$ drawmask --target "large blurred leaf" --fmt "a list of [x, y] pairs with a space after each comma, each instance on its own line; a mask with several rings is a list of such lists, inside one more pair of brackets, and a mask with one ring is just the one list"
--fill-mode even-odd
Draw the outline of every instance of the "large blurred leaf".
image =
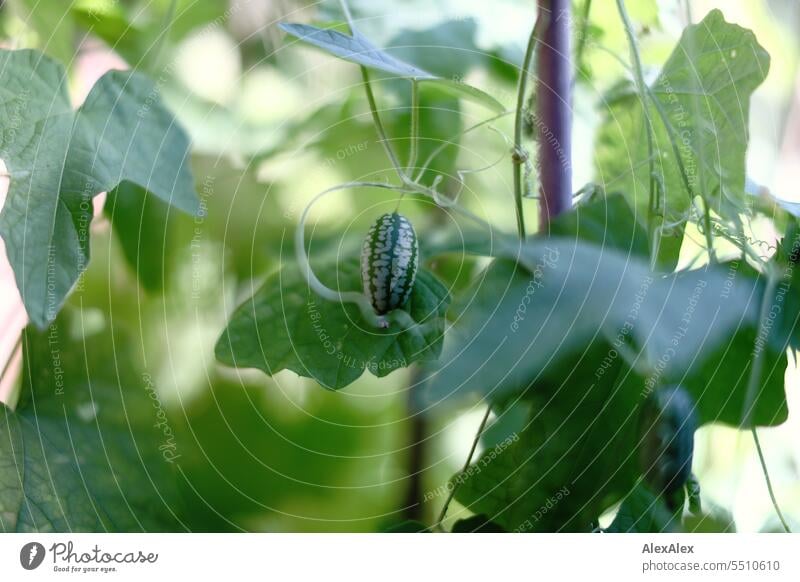
[[123, 182], [116, 188], [109, 192], [104, 207], [104, 212], [111, 220], [114, 234], [120, 242], [124, 257], [137, 275], [139, 281], [146, 290], [155, 291], [162, 289], [169, 274], [171, 261], [177, 249], [170, 223], [170, 207], [138, 185], [128, 182]]
[[[286, 266], [270, 277], [256, 293], [236, 310], [216, 346], [216, 356], [221, 362], [231, 366], [259, 368], [270, 375], [287, 368], [302, 376], [313, 378], [326, 388], [337, 389], [346, 386], [361, 376], [365, 368], [380, 378], [415, 361], [436, 360], [441, 350], [444, 328], [444, 317], [449, 301], [447, 290], [429, 272], [420, 269], [409, 302], [404, 308], [420, 326], [402, 332], [396, 327], [376, 330], [364, 322], [356, 306], [325, 300], [312, 291], [295, 266]], [[347, 291], [359, 290], [361, 286], [360, 267], [354, 262], [347, 262], [337, 268], [327, 268], [319, 276], [330, 286]]]
[[0, 146], [0, 154], [8, 169], [11, 179], [8, 196], [0, 217], [0, 228], [23, 300], [31, 320], [41, 328], [54, 319], [67, 294], [89, 261], [89, 225], [92, 215], [91, 198], [98, 193], [112, 190], [124, 180], [140, 185], [162, 200], [189, 213], [196, 212], [198, 204], [186, 159], [189, 145], [187, 138], [168, 111], [161, 105], [156, 88], [149, 80], [133, 72], [111, 71], [99, 79], [78, 112], [72, 111], [66, 89], [66, 77], [63, 67], [36, 52], [25, 51], [0, 51], [0, 81], [8, 113], [3, 119], [3, 130], [8, 133]]
[[400, 60], [377, 47], [356, 30], [350, 36], [331, 29], [323, 29], [308, 25], [292, 23], [280, 23], [282, 29], [293, 36], [341, 58], [361, 65], [397, 76], [413, 79], [424, 84], [432, 84], [454, 95], [472, 100], [498, 113], [503, 111], [504, 107], [490, 95], [476, 88], [456, 80], [437, 77], [428, 72]]
[[168, 458], [174, 458], [174, 447], [160, 424], [159, 409], [149, 391], [155, 388], [135, 367], [135, 347], [115, 333], [86, 331], [96, 323], [82, 315], [74, 318], [62, 316], [43, 333], [29, 326], [23, 336], [24, 362], [22, 395], [16, 412], [0, 406], [0, 527], [4, 531], [97, 531], [173, 531], [180, 528], [173, 471]]
[[572, 210], [555, 217], [549, 224], [549, 234], [553, 236], [578, 239], [604, 247], [614, 248], [621, 252], [645, 260], [649, 258], [647, 235], [636, 218], [624, 196], [617, 194], [612, 194], [605, 197], [596, 197], [579, 204]]
[[[509, 531], [533, 532], [550, 531], [588, 531], [601, 512], [625, 495], [636, 479], [636, 458], [633, 452], [637, 446], [635, 403], [639, 388], [630, 383], [631, 391], [619, 388], [634, 378], [618, 359], [613, 359], [601, 378], [596, 377], [597, 362], [609, 353], [609, 345], [600, 341], [588, 347], [582, 355], [563, 367], [563, 377], [559, 380], [541, 380], [530, 393], [531, 411], [520, 431], [506, 441], [487, 450], [471, 467], [455, 497], [473, 512], [480, 513]], [[618, 392], [626, 396], [622, 400], [616, 396]], [[632, 400], [634, 404], [629, 408], [624, 407]]]
[[[655, 137], [655, 172], [665, 194], [664, 218], [667, 229], [663, 235], [661, 261], [667, 267], [674, 266], [693, 195], [702, 195], [719, 215], [733, 219], [745, 208], [745, 155], [748, 142], [749, 100], [752, 93], [765, 78], [769, 67], [769, 56], [750, 31], [725, 21], [720, 11], [714, 9], [698, 24], [688, 27], [651, 88], [655, 102], [650, 111]], [[598, 133], [596, 157], [598, 175], [607, 192], [621, 191], [634, 202], [639, 219], [646, 223], [649, 203], [650, 179], [645, 120], [639, 95], [628, 94], [603, 104], [608, 117]]]
[[[497, 400], [518, 393], [542, 378], [563, 378], [563, 365], [579, 355], [597, 339], [607, 339], [643, 376], [648, 386], [675, 382], [685, 385], [696, 399], [702, 423], [717, 420], [736, 426], [742, 422], [747, 381], [755, 343], [765, 283], [742, 263], [664, 276], [652, 273], [644, 262], [610, 249], [562, 239], [551, 239], [526, 243], [518, 257], [524, 268], [509, 261], [497, 261], [461, 302], [465, 305], [459, 324], [449, 331], [454, 340], [442, 356], [439, 371], [432, 375], [429, 398], [435, 401], [460, 393], [471, 392]], [[782, 373], [786, 364], [784, 352], [789, 339], [784, 331], [775, 330], [762, 338], [765, 365], [751, 419], [758, 425], [776, 425], [787, 417]]]
[[[524, 267], [510, 261], [497, 260], [464, 301], [459, 321], [449, 332], [454, 339], [439, 361], [439, 371], [430, 377], [428, 396], [436, 401], [466, 390], [500, 404], [520, 395], [532, 402], [532, 412], [517, 441], [503, 451], [490, 450], [474, 464], [475, 468], [456, 496], [472, 510], [510, 530], [522, 528], [526, 531], [587, 530], [597, 517], [631, 491], [639, 475], [636, 452], [638, 444], [637, 420], [642, 402], [655, 387], [679, 382], [692, 394], [700, 424], [718, 421], [742, 427], [748, 404], [752, 406], [752, 424], [773, 426], [786, 420], [787, 410], [783, 382], [788, 338], [785, 331], [757, 332], [765, 285], [746, 266], [734, 264], [668, 276], [654, 275], [641, 260], [610, 249], [555, 238], [526, 244], [519, 257]], [[764, 365], [756, 394], [748, 395], [748, 381], [757, 345]], [[569, 501], [557, 504], [551, 501], [566, 486]], [[766, 303], [779, 304], [781, 299], [774, 295]]]

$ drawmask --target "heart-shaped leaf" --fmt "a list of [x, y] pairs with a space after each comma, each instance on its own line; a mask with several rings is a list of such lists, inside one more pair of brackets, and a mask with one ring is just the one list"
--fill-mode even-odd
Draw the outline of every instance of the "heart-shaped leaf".
[[412, 79], [425, 84], [434, 84], [441, 89], [454, 95], [471, 100], [484, 106], [497, 113], [504, 112], [504, 106], [491, 96], [483, 91], [459, 81], [439, 77], [398, 59], [376, 46], [356, 30], [350, 36], [331, 29], [326, 29], [298, 23], [281, 23], [280, 27], [289, 34], [340, 58], [360, 65], [396, 76]]
[[[377, 329], [364, 322], [356, 306], [323, 299], [312, 291], [295, 266], [287, 266], [269, 278], [262, 287], [236, 310], [216, 346], [216, 359], [229, 366], [258, 368], [271, 375], [287, 368], [302, 376], [313, 378], [327, 388], [338, 389], [346, 386], [360, 377], [365, 369], [380, 377], [418, 361], [435, 360], [440, 354], [444, 331], [444, 315], [450, 302], [447, 291], [435, 277], [423, 269], [419, 270], [409, 302], [403, 307], [418, 325], [405, 330], [394, 325], [386, 329]], [[321, 280], [351, 292], [361, 287], [360, 268], [354, 260], [338, 266], [332, 266], [320, 271]]]

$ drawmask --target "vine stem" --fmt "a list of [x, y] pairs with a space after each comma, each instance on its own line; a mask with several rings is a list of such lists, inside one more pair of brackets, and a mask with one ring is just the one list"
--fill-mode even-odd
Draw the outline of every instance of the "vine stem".
[[588, 33], [588, 27], [590, 14], [591, 12], [592, 0], [584, 0], [583, 9], [581, 16], [581, 27], [577, 39], [578, 44], [576, 48], [575, 54], [576, 68], [581, 66], [583, 59], [583, 55], [586, 44]]
[[[433, 149], [417, 172], [415, 177], [415, 181], [419, 182], [434, 159], [443, 151], [448, 147], [453, 146], [456, 139], [484, 126], [492, 123], [514, 112], [509, 110], [487, 119], [481, 121], [449, 137]], [[508, 139], [505, 135], [504, 139]]]
[[480, 424], [473, 441], [469, 452], [465, 462], [448, 495], [441, 510], [436, 522], [433, 527], [443, 532], [442, 524], [446, 516], [450, 504], [461, 481], [460, 477], [466, 473], [471, 463], [479, 442], [489, 418], [491, 411], [491, 404], [489, 404]]
[[[746, 389], [744, 407], [742, 418], [742, 426], [750, 425], [756, 390], [762, 373], [764, 346], [754, 356], [753, 362]], [[765, 327], [769, 314], [769, 307], [777, 285], [777, 277], [775, 273], [767, 273], [767, 282], [762, 300], [759, 316], [759, 323], [756, 337], [756, 341], [762, 340], [765, 344], [770, 331]], [[764, 477], [773, 506], [785, 530], [790, 531], [781, 511], [773, 490], [768, 470], [755, 426], [750, 427], [756, 447]]]
[[572, 89], [573, 74], [570, 44], [571, 0], [538, 0], [541, 34], [538, 35], [536, 111], [534, 122], [538, 145], [538, 166], [540, 182], [540, 231], [546, 232], [552, 218], [568, 210], [572, 204], [572, 165], [571, 161]]
[[779, 519], [786, 533], [792, 533], [784, 517], [780, 508], [773, 489], [767, 466], [756, 428], [752, 426], [751, 432], [756, 448], [770, 498]]
[[177, 0], [171, 0], [164, 17], [163, 30], [156, 42], [155, 50], [153, 52], [151, 71], [155, 73], [159, 68], [165, 46], [174, 24], [177, 7]]
[[410, 180], [404, 171], [397, 156], [394, 151], [389, 141], [388, 136], [379, 114], [375, 97], [372, 89], [368, 71], [366, 67], [360, 66], [365, 87], [365, 91], [374, 125], [378, 134], [379, 139], [386, 154], [399, 177], [405, 184]]
[[408, 175], [413, 175], [417, 161], [419, 146], [419, 85], [416, 79], [411, 79], [411, 116], [410, 139], [409, 153], [407, 167], [407, 171]]
[[[648, 226], [651, 243], [651, 268], [656, 264], [660, 243], [660, 232], [663, 225], [663, 206], [656, 193], [655, 168], [655, 151], [653, 133], [653, 125], [648, 102], [649, 95], [644, 77], [641, 59], [633, 27], [626, 8], [624, 0], [616, 0], [617, 7], [625, 30], [633, 63], [633, 73], [645, 119], [648, 154], [649, 187]], [[653, 223], [660, 218], [658, 226]]]
[[[22, 342], [22, 334], [21, 332], [12, 349], [9, 353], [8, 358], [0, 372], [0, 385], [6, 379], [6, 375], [12, 367], [15, 358], [21, 348]], [[19, 398], [19, 387], [16, 381], [6, 395], [0, 393], [0, 403], [4, 403], [10, 409], [15, 409]]]
[[542, 15], [539, 15], [532, 29], [527, 45], [518, 81], [517, 96], [514, 130], [513, 159], [513, 177], [515, 208], [518, 234], [520, 239], [525, 239], [526, 231], [523, 209], [522, 167], [528, 157], [522, 145], [523, 128], [524, 124], [525, 100], [533, 55], [538, 39], [538, 30]]

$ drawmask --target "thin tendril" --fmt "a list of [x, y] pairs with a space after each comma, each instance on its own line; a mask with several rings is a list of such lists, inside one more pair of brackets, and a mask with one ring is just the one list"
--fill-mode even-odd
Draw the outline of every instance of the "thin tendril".
[[538, 42], [538, 35], [540, 24], [542, 18], [540, 13], [531, 31], [519, 76], [517, 91], [517, 102], [515, 114], [514, 135], [514, 146], [513, 153], [515, 157], [513, 165], [514, 197], [518, 235], [520, 239], [526, 238], [526, 231], [523, 207], [522, 174], [521, 162], [527, 157], [522, 144], [524, 118], [525, 100], [531, 65], [534, 50]]
[[[492, 169], [504, 161], [506, 154], [502, 153], [498, 159], [482, 167], [456, 170], [456, 174], [458, 178], [459, 188], [453, 196], [453, 201], [458, 201], [458, 200], [466, 185], [465, 182], [465, 178], [467, 175], [476, 174]], [[505, 139], [508, 137], [492, 126], [488, 126], [490, 130], [494, 131], [500, 135]]]
[[575, 53], [575, 58], [576, 66], [580, 67], [582, 63], [584, 50], [586, 46], [586, 42], [588, 35], [588, 28], [589, 24], [592, 0], [584, 0], [583, 11], [581, 18], [581, 27], [577, 36], [578, 44]]
[[[0, 372], [0, 384], [5, 379], [6, 375], [11, 368], [13, 361], [21, 347], [22, 341], [22, 334], [20, 334], [15, 343], [13, 348], [9, 353], [8, 358]], [[11, 409], [15, 409], [19, 395], [18, 387], [15, 382], [8, 394], [4, 398], [0, 398], [0, 402], [2, 402]]]
[[408, 175], [412, 175], [417, 161], [419, 145], [419, 87], [416, 79], [411, 79], [411, 123], [410, 134], [411, 138], [409, 150], [409, 156], [407, 165], [408, 169], [407, 171]]
[[[759, 382], [763, 365], [763, 354], [766, 350], [762, 349], [755, 355], [748, 381], [745, 397], [742, 425], [747, 427], [751, 422], [751, 417], [755, 399], [755, 392]], [[769, 307], [777, 284], [777, 277], [775, 273], [768, 273], [767, 282], [762, 301], [759, 317], [759, 323], [757, 337], [766, 343], [767, 337], [763, 336], [768, 316]], [[776, 500], [764, 457], [756, 431], [755, 426], [751, 426], [751, 431], [757, 450], [762, 470], [773, 505], [785, 530], [790, 531]]]
[[171, 32], [175, 17], [175, 13], [177, 8], [177, 0], [171, 0], [164, 18], [163, 31], [156, 41], [155, 51], [153, 51], [152, 68], [153, 71], [157, 71], [159, 66], [167, 39]]
[[663, 206], [657, 198], [655, 179], [655, 160], [653, 130], [653, 126], [649, 108], [647, 87], [645, 81], [639, 52], [632, 24], [628, 15], [624, 0], [616, 0], [617, 7], [625, 30], [633, 63], [633, 70], [635, 82], [638, 90], [646, 125], [646, 131], [649, 165], [649, 194], [648, 217], [649, 234], [651, 239], [652, 251], [652, 257], [651, 266], [655, 266], [658, 255], [658, 249], [660, 245], [660, 234], [662, 225], [655, 226], [654, 221], [658, 216], [663, 224]]
[[401, 187], [381, 182], [348, 182], [331, 187], [317, 194], [304, 209], [295, 232], [295, 252], [298, 265], [302, 274], [311, 288], [321, 297], [330, 301], [353, 303], [357, 305], [366, 321], [376, 327], [385, 327], [385, 320], [377, 315], [373, 309], [367, 297], [359, 291], [350, 291], [342, 292], [329, 288], [320, 281], [312, 269], [305, 247], [305, 226], [311, 207], [322, 198], [328, 194], [345, 189], [369, 187], [397, 190], [402, 190]]
[[456, 480], [451, 488], [436, 522], [433, 527], [442, 531], [442, 523], [446, 516], [450, 504], [461, 481], [460, 477], [468, 470], [479, 441], [482, 435], [491, 412], [491, 405], [488, 405], [485, 413], [479, 426], [462, 470], [459, 472], [459, 476]]
[[792, 533], [781, 511], [774, 492], [766, 463], [757, 432], [755, 427], [751, 427], [751, 431], [754, 441], [768, 490], [773, 506], [782, 525], [786, 533]]
[[[419, 182], [435, 158], [439, 155], [448, 147], [455, 145], [455, 140], [473, 131], [515, 112], [511, 111], [506, 111], [477, 123], [449, 137], [441, 143], [430, 153], [413, 180]], [[504, 139], [508, 142], [508, 137], [502, 134]]]
[[348, 3], [344, 0], [340, 0], [340, 5], [342, 10], [345, 17], [345, 20], [349, 28], [352, 35], [356, 34], [354, 23], [349, 7]]
[[383, 147], [388, 158], [401, 180], [405, 183], [409, 181], [393, 149], [392, 148], [377, 108], [377, 104], [372, 89], [367, 68], [361, 65], [361, 71], [364, 82], [366, 95], [368, 100], [370, 110], [374, 125], [378, 134], [379, 140]]

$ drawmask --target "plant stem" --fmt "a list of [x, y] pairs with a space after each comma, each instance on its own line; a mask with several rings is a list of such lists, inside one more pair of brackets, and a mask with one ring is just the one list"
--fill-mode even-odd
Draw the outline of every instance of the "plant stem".
[[576, 67], [580, 67], [582, 63], [583, 55], [586, 44], [589, 19], [591, 10], [592, 0], [584, 0], [583, 11], [581, 18], [581, 28], [577, 38], [578, 44], [575, 51], [575, 57]]
[[[473, 456], [484, 430], [491, 412], [491, 406], [489, 404], [480, 424], [473, 441], [469, 452], [463, 467], [459, 473], [459, 477], [466, 473], [472, 461]], [[433, 527], [442, 531], [442, 524], [446, 516], [450, 504], [460, 483], [460, 479], [457, 478], [446, 499], [438, 517], [436, 522]]]
[[362, 76], [365, 86], [365, 90], [367, 97], [372, 118], [380, 141], [384, 149], [386, 154], [401, 180], [405, 183], [408, 179], [390, 143], [378, 111], [377, 105], [371, 85], [367, 68], [361, 65]]
[[[742, 426], [749, 426], [751, 422], [752, 409], [755, 401], [755, 392], [760, 380], [763, 366], [763, 354], [766, 346], [765, 344], [754, 356], [748, 381], [742, 417]], [[766, 326], [770, 308], [777, 284], [777, 275], [772, 272], [767, 272], [767, 282], [762, 300], [759, 316], [759, 323], [757, 331], [756, 341], [761, 341], [766, 344], [768, 339], [769, 331]], [[772, 486], [768, 471], [755, 427], [754, 425], [749, 427], [755, 443], [764, 476], [772, 503], [785, 530], [790, 531], [777, 502]]]
[[786, 521], [781, 511], [774, 492], [764, 456], [757, 433], [756, 428], [752, 426], [751, 431], [754, 441], [768, 490], [773, 506], [786, 533], [791, 533], [791, 530]]
[[[653, 133], [653, 124], [650, 114], [647, 85], [644, 80], [643, 69], [634, 31], [625, 4], [624, 0], [616, 0], [618, 11], [624, 26], [633, 63], [633, 73], [645, 119], [648, 152], [649, 180], [648, 227], [651, 242], [652, 260], [654, 264], [657, 259], [660, 240], [660, 230], [663, 223], [663, 206], [656, 194], [655, 171], [655, 153]], [[657, 216], [661, 219], [658, 225], [654, 224]]]
[[411, 79], [411, 116], [410, 139], [409, 153], [407, 167], [407, 173], [409, 176], [413, 175], [417, 161], [419, 145], [419, 86], [417, 80]]
[[353, 18], [348, 5], [347, 0], [340, 0], [340, 6], [345, 17], [345, 21], [350, 29], [350, 34], [355, 34], [355, 30]]
[[156, 45], [151, 54], [153, 55], [150, 68], [150, 72], [156, 76], [159, 71], [164, 48], [166, 45], [174, 23], [177, 6], [177, 0], [171, 0], [164, 17], [164, 21], [162, 27], [163, 29], [156, 41]]
[[540, 45], [537, 51], [537, 66], [538, 82], [536, 96], [536, 114], [533, 119], [538, 141], [538, 159], [541, 195], [540, 208], [540, 230], [546, 233], [551, 219], [569, 209], [572, 203], [571, 126], [571, 114], [572, 64], [570, 45], [571, 0], [539, 0], [539, 17], [542, 21], [541, 34], [537, 36]]
[[517, 92], [517, 102], [515, 118], [513, 156], [513, 176], [515, 207], [518, 233], [520, 239], [524, 239], [526, 235], [526, 230], [523, 209], [522, 168], [528, 157], [522, 144], [523, 129], [524, 125], [525, 100], [533, 55], [537, 40], [539, 25], [542, 16], [539, 15], [531, 31], [519, 76]]
[[703, 197], [703, 208], [704, 234], [710, 263], [716, 263], [716, 256], [714, 248], [713, 236], [711, 222], [709, 202]]
[[[0, 385], [5, 378], [6, 375], [11, 368], [14, 360], [22, 344], [22, 332], [10, 352], [8, 358], [0, 372]], [[0, 403], [4, 403], [9, 408], [13, 410], [15, 409], [19, 398], [19, 386], [15, 383], [7, 395], [0, 394]]]

